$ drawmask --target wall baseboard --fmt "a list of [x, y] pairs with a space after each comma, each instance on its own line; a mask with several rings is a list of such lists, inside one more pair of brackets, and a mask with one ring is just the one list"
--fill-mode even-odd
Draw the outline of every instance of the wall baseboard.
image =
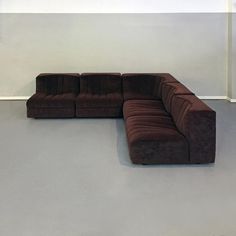
[[227, 100], [233, 103], [235, 103], [236, 101], [236, 99], [232, 99], [228, 97], [227, 96]]
[[[0, 101], [25, 101], [25, 100], [29, 99], [30, 96], [0, 96]], [[236, 99], [232, 99], [226, 96], [198, 96], [198, 98], [208, 100], [227, 100], [233, 103], [235, 103], [236, 101]]]
[[201, 99], [212, 100], [228, 100], [228, 97], [226, 96], [196, 96]]
[[236, 101], [236, 99], [233, 99], [226, 96], [199, 96], [197, 97], [201, 99], [205, 100], [203, 99], [208, 100], [226, 100], [232, 103], [235, 103]]
[[24, 100], [22, 101], [29, 99], [30, 96], [0, 96], [0, 101], [21, 101]]

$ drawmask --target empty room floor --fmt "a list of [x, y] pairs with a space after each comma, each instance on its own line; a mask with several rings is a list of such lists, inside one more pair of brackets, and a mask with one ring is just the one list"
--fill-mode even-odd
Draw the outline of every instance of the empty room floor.
[[0, 101], [0, 235], [5, 236], [131, 236], [228, 236], [236, 235], [236, 104], [217, 100], [205, 102], [217, 111], [217, 144], [216, 163], [209, 165], [167, 165], [143, 166], [131, 164], [128, 153], [124, 123], [122, 119], [26, 119], [25, 101]]

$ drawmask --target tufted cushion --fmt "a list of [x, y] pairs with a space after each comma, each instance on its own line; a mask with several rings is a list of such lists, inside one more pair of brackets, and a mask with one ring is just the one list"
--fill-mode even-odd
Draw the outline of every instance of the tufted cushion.
[[122, 94], [122, 82], [121, 75], [118, 73], [85, 73], [81, 75], [80, 80], [80, 93], [95, 94], [99, 94], [97, 95], [116, 93]]
[[101, 107], [99, 108], [106, 107], [122, 107], [123, 103], [123, 99], [122, 95], [118, 93], [108, 94], [99, 95], [95, 94], [85, 94], [83, 93], [79, 95], [76, 100], [76, 104], [77, 104], [79, 108], [84, 107]]
[[67, 73], [68, 74], [58, 73], [45, 73], [38, 75], [36, 78], [36, 93], [40, 93], [51, 94], [56, 95], [54, 94], [71, 93], [77, 93], [79, 90], [79, 74]]
[[214, 162], [215, 158], [216, 132], [216, 113], [204, 103], [194, 95], [175, 95], [172, 100], [171, 110], [171, 114], [176, 125], [179, 131], [185, 136], [189, 143], [190, 150], [191, 163], [209, 163]]
[[119, 107], [98, 107], [100, 108], [92, 107], [77, 107], [76, 112], [76, 117], [99, 118], [118, 118], [122, 117], [122, 109]]
[[172, 82], [176, 83], [179, 82], [177, 79], [170, 74], [168, 73], [157, 73], [155, 74], [161, 77], [161, 81], [167, 83], [174, 83]]
[[158, 90], [159, 84], [161, 80], [161, 77], [156, 74], [134, 74], [128, 73], [122, 75], [123, 79], [123, 86], [124, 100], [137, 99], [160, 99], [159, 95], [158, 97], [156, 91]]
[[75, 115], [75, 101], [76, 95], [72, 93], [68, 93], [53, 95], [52, 94], [48, 95], [44, 93], [36, 93], [28, 99], [27, 104], [27, 115], [28, 117], [41, 118], [65, 118], [74, 117]]
[[170, 113], [172, 99], [174, 95], [194, 95], [193, 93], [182, 84], [180, 83], [164, 83], [162, 86], [162, 100], [165, 107], [168, 112]]
[[129, 150], [132, 162], [138, 164], [156, 164], [179, 163], [188, 163], [189, 159], [188, 152], [188, 145], [187, 141], [183, 135], [179, 133], [174, 124], [171, 117], [163, 116], [135, 116], [127, 118], [126, 123], [126, 127]]
[[123, 113], [125, 121], [128, 117], [135, 116], [157, 116], [155, 115], [164, 116], [169, 116], [164, 107], [162, 101], [158, 100], [127, 100], [129, 101], [125, 101], [123, 107]]
[[42, 107], [39, 107], [35, 108], [29, 108], [27, 111], [27, 117], [32, 118], [74, 118], [75, 116], [75, 109], [70, 107], [62, 107], [52, 108]]
[[156, 89], [157, 96], [161, 98], [162, 96], [162, 88], [163, 84], [168, 83], [179, 83], [179, 81], [170, 74], [168, 73], [161, 73], [157, 74], [161, 77], [161, 81], [160, 82], [157, 91]]
[[76, 95], [71, 93], [64, 94], [50, 95], [45, 94], [41, 93], [36, 93], [28, 99], [27, 104], [28, 107], [35, 107], [33, 108], [42, 107], [48, 107], [46, 108], [55, 107], [74, 107]]

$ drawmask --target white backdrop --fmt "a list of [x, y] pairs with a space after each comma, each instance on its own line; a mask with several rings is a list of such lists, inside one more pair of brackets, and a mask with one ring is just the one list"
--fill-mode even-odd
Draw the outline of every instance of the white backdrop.
[[228, 0], [0, 0], [0, 12], [29, 13], [27, 12], [38, 13], [58, 13], [56, 12], [65, 13], [116, 13], [114, 12], [125, 13], [127, 12], [132, 13], [161, 13], [190, 12], [223, 12], [227, 11], [227, 6]]
[[[150, 50], [150, 55], [149, 64], [142, 64], [141, 70], [165, 70], [170, 71], [183, 78], [183, 82], [195, 89], [198, 94], [203, 95], [226, 95], [225, 90], [227, 79], [225, 70], [225, 66], [227, 62], [227, 50], [225, 50], [228, 41], [232, 45], [232, 52], [228, 53], [232, 68], [230, 68], [231, 76], [228, 80], [229, 84], [228, 89], [233, 98], [236, 98], [236, 78], [235, 74], [236, 54], [236, 28], [236, 16], [233, 16], [230, 38], [227, 39], [227, 17], [224, 13], [228, 11], [236, 12], [236, 0], [0, 0], [0, 13], [125, 13], [209, 13], [207, 17], [200, 21], [191, 20], [184, 25], [185, 29], [181, 28], [182, 35], [189, 35], [192, 41], [192, 58], [196, 58], [203, 57], [200, 61], [205, 62], [201, 66], [192, 64], [192, 68], [183, 68], [179, 65], [175, 65], [174, 61], [180, 63], [186, 61], [183, 54], [180, 61], [174, 54], [172, 59], [167, 57], [166, 53], [161, 54], [162, 45], [168, 45], [168, 38], [161, 43], [159, 38], [149, 46], [158, 49], [158, 54], [163, 58], [151, 57], [157, 52]], [[32, 16], [32, 23], [22, 20], [23, 18], [14, 14], [6, 18], [4, 14], [0, 14], [0, 59], [3, 63], [3, 68], [1, 74], [0, 83], [7, 78], [7, 82], [0, 86], [0, 96], [6, 95], [28, 95], [33, 89], [33, 85], [21, 89], [23, 82], [28, 81], [33, 77], [36, 72], [32, 67], [25, 68], [26, 64], [22, 65], [22, 56], [15, 53], [19, 50], [18, 44], [22, 45], [22, 50], [29, 44], [25, 41], [21, 42], [21, 33], [25, 33], [26, 37], [35, 30], [35, 35], [40, 34], [35, 27], [34, 20], [40, 16]], [[155, 28], [148, 23], [143, 25], [142, 18], [138, 17], [138, 28], [144, 32], [150, 28], [155, 31], [157, 36], [165, 32], [174, 33], [179, 27], [178, 25], [186, 20], [184, 14], [180, 17], [176, 18], [174, 14], [168, 19], [173, 19], [167, 29], [165, 18], [157, 17], [159, 27]], [[13, 52], [16, 49], [14, 54], [17, 60], [14, 59], [15, 66], [13, 72], [17, 68], [25, 69], [23, 77], [16, 80], [8, 67], [12, 62], [8, 49]], [[85, 69], [90, 66], [98, 71], [99, 63], [81, 60], [81, 69]], [[203, 87], [206, 81], [210, 82], [216, 73], [217, 84], [213, 90]], [[41, 52], [45, 45], [34, 44], [30, 43], [32, 50]], [[88, 20], [81, 28], [81, 35], [86, 31], [86, 27], [90, 27], [93, 21]], [[74, 35], [75, 26], [70, 26], [71, 32], [71, 36], [76, 38], [79, 35]], [[197, 73], [195, 73], [198, 69], [203, 71], [203, 78], [198, 78]], [[103, 40], [95, 45], [99, 50], [103, 48]], [[203, 39], [202, 50], [198, 50], [198, 41]], [[23, 57], [30, 61], [31, 53], [26, 53]], [[141, 36], [147, 40], [154, 35], [148, 34]], [[17, 41], [16, 45], [9, 45], [13, 37]], [[176, 44], [186, 42], [179, 37], [177, 41], [174, 41]], [[209, 55], [217, 55], [216, 59], [209, 61]], [[216, 17], [216, 21], [210, 15], [218, 15], [218, 13], [222, 15], [220, 18]], [[45, 35], [45, 40], [50, 41], [50, 35]], [[62, 16], [65, 21], [62, 25], [67, 22], [69, 18]], [[107, 65], [110, 70], [116, 69], [111, 65]], [[200, 86], [198, 79], [205, 79]], [[8, 32], [4, 30], [9, 27], [9, 22], [11, 30]], [[132, 64], [127, 70], [135, 69]], [[219, 33], [217, 36], [212, 33], [212, 30]], [[203, 37], [201, 30], [205, 30], [204, 34], [205, 42]], [[126, 45], [121, 49], [127, 52]], [[165, 67], [160, 63], [166, 60]], [[121, 30], [123, 26], [121, 21], [121, 25], [117, 26]], [[80, 45], [82, 50], [88, 46]], [[67, 52], [67, 48], [61, 48], [62, 51]], [[61, 69], [70, 70], [70, 66]], [[49, 21], [48, 28], [53, 27]], [[92, 20], [99, 16], [91, 16]], [[130, 53], [130, 57], [134, 57], [134, 53]], [[66, 32], [68, 28], [61, 27]], [[44, 63], [41, 69], [46, 69]], [[57, 69], [58, 64], [52, 65]], [[107, 30], [104, 26], [101, 30]], [[117, 69], [123, 69], [122, 65]], [[216, 69], [211, 68], [214, 64]], [[36, 64], [37, 59], [33, 58]], [[131, 22], [126, 22], [123, 24], [128, 24]], [[131, 39], [135, 35], [130, 35]], [[153, 67], [157, 63], [157, 68]], [[113, 27], [110, 30], [112, 34]], [[57, 30], [54, 27], [52, 31]], [[81, 38], [77, 38], [80, 42]]]
[[0, 96], [27, 96], [33, 93], [35, 85], [35, 76], [41, 72], [113, 72], [170, 72], [197, 94], [201, 96], [226, 96], [226, 86], [227, 18], [226, 14], [219, 13], [209, 14], [205, 13], [151, 14], [20, 14], [16, 14], [1, 14], [0, 35]]

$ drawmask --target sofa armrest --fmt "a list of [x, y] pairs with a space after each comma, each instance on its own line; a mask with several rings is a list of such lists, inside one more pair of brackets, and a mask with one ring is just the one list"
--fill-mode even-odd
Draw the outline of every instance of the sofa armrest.
[[177, 95], [173, 97], [172, 103], [171, 114], [178, 130], [185, 136], [189, 144], [190, 163], [212, 163], [215, 161], [216, 139], [216, 112], [214, 111], [194, 95]]

